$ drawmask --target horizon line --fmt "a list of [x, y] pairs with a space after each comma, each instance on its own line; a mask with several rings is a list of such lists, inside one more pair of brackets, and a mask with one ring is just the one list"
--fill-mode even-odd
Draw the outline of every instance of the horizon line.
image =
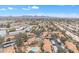
[[26, 14], [22, 15], [0, 15], [1, 16], [5, 16], [3, 17], [8, 16], [6, 17], [11, 16], [44, 16], [55, 17], [59, 17], [63, 18], [61, 17], [65, 18], [63, 17], [68, 18], [79, 18], [79, 14]]

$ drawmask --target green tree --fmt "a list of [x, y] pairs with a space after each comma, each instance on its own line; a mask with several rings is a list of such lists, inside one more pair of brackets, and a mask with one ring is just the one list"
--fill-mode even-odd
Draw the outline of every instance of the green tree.
[[9, 28], [10, 28], [10, 23], [7, 23], [6, 27]]
[[27, 41], [28, 37], [26, 33], [19, 33], [20, 38], [24, 41]]
[[1, 37], [0, 35], [0, 43], [1, 45], [4, 41], [4, 37]]
[[23, 42], [21, 39], [17, 39], [16, 42], [17, 47], [18, 46], [22, 46]]
[[27, 34], [25, 33], [19, 33], [16, 37], [16, 42], [17, 46], [21, 46], [23, 43], [24, 42], [28, 40]]

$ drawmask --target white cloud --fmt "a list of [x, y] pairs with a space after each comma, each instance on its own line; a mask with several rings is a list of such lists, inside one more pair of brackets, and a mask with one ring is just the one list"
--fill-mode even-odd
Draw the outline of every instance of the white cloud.
[[0, 8], [0, 11], [5, 11], [7, 9], [3, 8]]
[[29, 6], [26, 8], [22, 8], [22, 10], [24, 10], [28, 11], [33, 9], [33, 10], [37, 9], [36, 10], [40, 8], [36, 6]]
[[13, 8], [12, 7], [8, 7], [8, 10], [13, 10]]
[[29, 6], [26, 8], [22, 8], [23, 10], [27, 10], [27, 11], [31, 10], [31, 7]]
[[28, 8], [21, 8], [24, 10], [31, 10]]
[[35, 9], [39, 9], [39, 7], [37, 6], [33, 6], [30, 8]]
[[14, 8], [10, 7], [6, 7], [8, 8], [0, 8], [0, 11], [10, 10], [14, 10]]

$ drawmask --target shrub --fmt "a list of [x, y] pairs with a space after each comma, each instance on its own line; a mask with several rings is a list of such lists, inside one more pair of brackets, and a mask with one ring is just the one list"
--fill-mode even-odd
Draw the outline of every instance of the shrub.
[[13, 32], [17, 30], [15, 28], [11, 28], [10, 30], [9, 28], [9, 32]]

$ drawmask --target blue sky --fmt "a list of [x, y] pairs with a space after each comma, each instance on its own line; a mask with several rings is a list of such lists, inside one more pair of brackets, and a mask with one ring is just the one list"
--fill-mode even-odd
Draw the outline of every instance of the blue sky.
[[78, 16], [79, 14], [79, 6], [77, 5], [0, 5], [0, 15], [52, 15], [56, 16], [60, 15], [61, 17], [61, 15], [66, 16]]

